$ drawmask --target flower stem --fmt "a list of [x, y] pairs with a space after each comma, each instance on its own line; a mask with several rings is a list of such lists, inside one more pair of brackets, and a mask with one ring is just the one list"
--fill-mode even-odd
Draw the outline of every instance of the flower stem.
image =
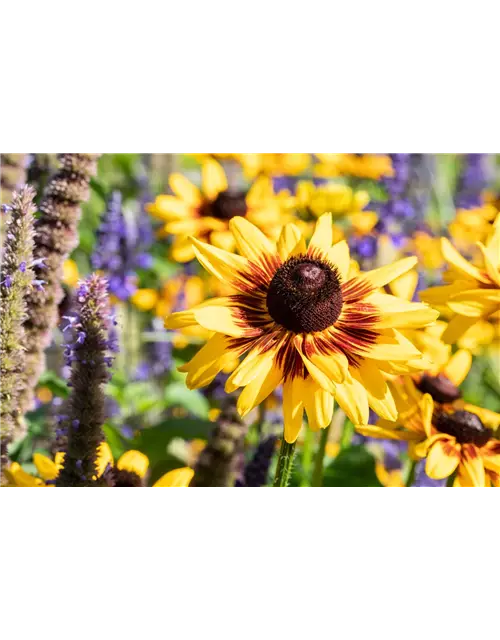
[[405, 486], [410, 488], [413, 484], [415, 479], [415, 475], [417, 462], [416, 460], [411, 460], [408, 469], [406, 476]]
[[284, 437], [283, 437], [279, 454], [274, 483], [273, 487], [287, 487], [289, 483], [291, 474], [292, 466], [295, 450], [295, 443], [287, 443]]
[[300, 484], [301, 487], [310, 486], [310, 474], [312, 466], [313, 460], [313, 448], [312, 446], [314, 438], [314, 434], [311, 429], [307, 429], [305, 436], [304, 443], [302, 451], [302, 465], [303, 477]]
[[330, 430], [331, 424], [329, 426], [321, 430], [321, 433], [318, 451], [317, 451], [316, 455], [314, 468], [312, 480], [312, 487], [321, 487], [323, 484], [323, 468], [324, 458]]

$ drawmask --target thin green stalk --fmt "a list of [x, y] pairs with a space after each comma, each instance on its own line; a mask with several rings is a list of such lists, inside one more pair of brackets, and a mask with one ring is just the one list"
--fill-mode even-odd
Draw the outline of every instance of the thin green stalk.
[[405, 485], [406, 487], [410, 487], [414, 484], [417, 461], [411, 459], [406, 476]]
[[352, 438], [354, 431], [354, 425], [349, 419], [345, 419], [344, 426], [340, 442], [340, 449], [341, 451], [345, 449], [351, 445]]
[[453, 487], [455, 478], [455, 474], [453, 474], [448, 477], [446, 486], [449, 487]]
[[290, 480], [293, 461], [295, 450], [295, 443], [287, 443], [283, 436], [279, 454], [275, 477], [273, 487], [287, 487]]
[[329, 435], [331, 424], [326, 428], [321, 430], [321, 434], [319, 443], [319, 447], [315, 458], [315, 462], [312, 480], [312, 487], [321, 487], [323, 484], [323, 470], [325, 453]]
[[303, 477], [300, 484], [301, 487], [310, 486], [310, 477], [313, 461], [313, 449], [312, 445], [314, 440], [314, 433], [311, 429], [307, 429], [306, 432], [304, 443], [302, 451], [302, 465]]

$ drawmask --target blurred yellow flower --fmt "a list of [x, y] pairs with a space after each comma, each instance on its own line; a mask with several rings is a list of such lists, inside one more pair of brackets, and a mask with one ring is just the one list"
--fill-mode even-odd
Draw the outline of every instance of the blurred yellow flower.
[[188, 487], [194, 475], [194, 470], [189, 467], [182, 468], [173, 470], [163, 475], [159, 480], [154, 483], [153, 487]]
[[213, 157], [204, 161], [201, 168], [202, 178], [201, 190], [180, 173], [170, 175], [169, 184], [175, 195], [159, 195], [154, 203], [147, 206], [147, 210], [155, 217], [166, 222], [161, 235], [174, 235], [175, 239], [172, 245], [172, 258], [179, 262], [186, 262], [194, 259], [194, 252], [189, 237], [193, 236], [217, 247], [229, 251], [236, 249], [234, 239], [229, 230], [229, 221], [235, 217], [245, 217], [271, 237], [277, 237], [282, 225], [282, 206], [274, 194], [271, 180], [264, 176], [259, 177], [247, 192], [229, 190], [226, 175], [222, 166]]
[[391, 159], [388, 155], [370, 154], [328, 154], [320, 153], [315, 155], [319, 162], [314, 165], [314, 173], [319, 176], [326, 177], [333, 177], [346, 175], [369, 179], [377, 180], [383, 177], [389, 177], [393, 175], [393, 171]]
[[448, 285], [430, 288], [420, 294], [421, 299], [441, 310], [443, 306], [451, 317], [450, 321], [442, 337], [445, 342], [452, 344], [458, 341], [471, 326], [497, 313], [500, 308], [500, 214], [493, 225], [493, 232], [488, 238], [485, 244], [477, 241], [477, 246], [482, 255], [482, 264], [480, 268], [465, 259], [446, 238], [441, 238], [441, 249], [449, 268], [445, 275]]
[[279, 176], [296, 176], [307, 170], [311, 163], [311, 154], [303, 153], [244, 153], [237, 155], [246, 176], [252, 179], [260, 174]]
[[78, 267], [74, 260], [68, 258], [63, 264], [63, 283], [67, 285], [72, 288], [76, 287], [78, 282], [80, 278]]

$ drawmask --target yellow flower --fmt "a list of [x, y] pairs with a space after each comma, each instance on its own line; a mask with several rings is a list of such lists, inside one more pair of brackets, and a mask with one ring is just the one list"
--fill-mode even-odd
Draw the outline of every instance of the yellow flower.
[[[407, 389], [408, 393], [406, 399], [409, 408], [405, 410], [400, 406], [399, 422], [391, 424], [384, 421], [377, 425], [367, 425], [356, 428], [363, 435], [376, 438], [387, 438], [410, 441], [410, 455], [414, 458], [426, 458], [426, 474], [436, 480], [446, 478], [457, 472], [457, 486], [484, 486], [495, 483], [500, 470], [500, 441], [492, 437], [493, 429], [499, 426], [500, 415], [487, 410], [469, 405], [443, 404], [434, 401], [429, 392], [422, 395], [416, 390]], [[403, 392], [398, 400], [403, 400]]]
[[195, 157], [200, 163], [208, 159], [213, 158], [224, 161], [232, 160], [239, 161], [240, 154], [228, 153], [214, 153], [210, 154], [185, 154]]
[[442, 337], [445, 342], [452, 344], [458, 341], [468, 329], [478, 322], [496, 313], [500, 308], [500, 216], [498, 216], [492, 234], [485, 244], [478, 242], [477, 246], [482, 254], [484, 266], [480, 269], [464, 259], [446, 238], [441, 238], [442, 252], [450, 268], [445, 277], [450, 284], [429, 289], [421, 293], [420, 297], [425, 301], [437, 307], [441, 306], [451, 315], [451, 319]]
[[329, 426], [332, 417], [334, 396], [354, 424], [367, 424], [369, 407], [385, 418], [395, 420], [397, 416], [395, 404], [382, 372], [394, 373], [414, 370], [411, 360], [420, 358], [420, 353], [398, 330], [424, 326], [434, 321], [438, 314], [426, 305], [403, 301], [377, 290], [415, 266], [416, 260], [411, 257], [350, 279], [350, 258], [347, 243], [343, 241], [332, 246], [332, 214], [324, 214], [318, 221], [308, 247], [298, 228], [293, 223], [285, 226], [276, 244], [244, 218], [235, 218], [229, 223], [241, 255], [233, 254], [193, 239], [194, 250], [201, 264], [216, 277], [230, 283], [237, 294], [209, 300], [189, 311], [172, 314], [166, 321], [167, 328], [174, 329], [198, 324], [215, 333], [190, 362], [179, 369], [187, 373], [186, 383], [191, 389], [208, 385], [231, 357], [247, 355], [225, 383], [227, 393], [244, 386], [238, 400], [238, 411], [243, 417], [264, 400], [279, 385], [283, 383], [285, 441], [292, 443], [297, 439], [305, 410], [311, 428], [315, 430]]
[[477, 242], [486, 242], [488, 236], [491, 230], [491, 224], [497, 214], [497, 210], [495, 206], [486, 204], [480, 207], [472, 209], [461, 209], [457, 210], [455, 218], [449, 225], [450, 234], [454, 245], [458, 251], [464, 254], [472, 254], [472, 258], [477, 256]]
[[172, 257], [178, 262], [187, 262], [194, 258], [193, 248], [189, 240], [189, 235], [202, 239], [220, 248], [231, 251], [235, 246], [233, 237], [228, 228], [229, 221], [234, 217], [244, 216], [263, 229], [269, 237], [276, 236], [282, 222], [282, 210], [279, 202], [274, 195], [270, 179], [263, 176], [257, 179], [247, 193], [230, 191], [224, 169], [216, 160], [209, 158], [202, 163], [202, 184], [201, 191], [182, 174], [175, 173], [170, 176], [169, 183], [174, 195], [159, 195], [154, 204], [148, 205], [147, 209], [154, 216], [166, 222], [162, 234], [174, 235], [175, 239], [172, 246]]
[[260, 174], [280, 176], [295, 176], [300, 174], [306, 170], [311, 164], [311, 155], [304, 153], [262, 153], [248, 154], [237, 154], [246, 176], [252, 179]]
[[154, 483], [153, 487], [188, 487], [194, 475], [194, 470], [189, 467], [182, 468], [173, 470], [163, 475], [159, 480]]
[[379, 461], [376, 462], [375, 471], [378, 479], [383, 486], [388, 487], [401, 487], [405, 486], [402, 475], [402, 471], [399, 469], [387, 470], [383, 463]]
[[408, 250], [410, 251], [418, 257], [420, 263], [427, 269], [433, 270], [440, 269], [444, 264], [444, 259], [441, 250], [441, 246], [440, 239], [435, 237], [424, 231], [416, 231], [412, 237], [408, 244]]
[[76, 263], [71, 259], [67, 259], [63, 264], [63, 283], [73, 288], [76, 287], [80, 279], [78, 267]]
[[[451, 352], [451, 346], [443, 342], [441, 337], [446, 328], [446, 322], [438, 321], [433, 324], [422, 328], [409, 328], [402, 331], [403, 335], [415, 345], [422, 353], [427, 362], [427, 366], [422, 368], [437, 367], [436, 373], [443, 366], [448, 362]], [[398, 278], [394, 280], [388, 285], [391, 293], [399, 298], [410, 302], [414, 297], [418, 283], [418, 272], [412, 269]]]
[[156, 307], [159, 298], [158, 293], [155, 289], [147, 288], [137, 289], [134, 293], [130, 298], [131, 303], [135, 306], [142, 311], [150, 311]]
[[314, 167], [314, 171], [318, 176], [331, 177], [346, 175], [369, 179], [377, 180], [385, 176], [389, 177], [393, 175], [393, 171], [391, 159], [388, 155], [366, 154], [315, 154], [319, 161]]
[[[113, 456], [107, 443], [103, 442], [99, 448], [96, 464], [96, 476], [100, 477], [112, 467], [113, 486], [143, 486], [149, 463], [147, 456], [138, 451], [130, 450], [124, 453], [118, 460], [113, 469]], [[5, 473], [11, 486], [53, 486], [64, 461], [64, 453], [60, 452], [55, 454], [54, 460], [40, 453], [34, 453], [33, 460], [39, 477], [28, 474], [18, 463], [12, 463]]]

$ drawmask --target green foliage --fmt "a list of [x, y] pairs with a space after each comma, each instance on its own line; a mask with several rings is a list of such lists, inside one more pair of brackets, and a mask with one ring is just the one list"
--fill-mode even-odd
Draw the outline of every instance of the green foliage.
[[350, 446], [340, 452], [330, 465], [327, 466], [324, 472], [323, 483], [324, 487], [378, 487], [382, 486], [377, 477], [375, 471], [375, 457], [363, 446]]

